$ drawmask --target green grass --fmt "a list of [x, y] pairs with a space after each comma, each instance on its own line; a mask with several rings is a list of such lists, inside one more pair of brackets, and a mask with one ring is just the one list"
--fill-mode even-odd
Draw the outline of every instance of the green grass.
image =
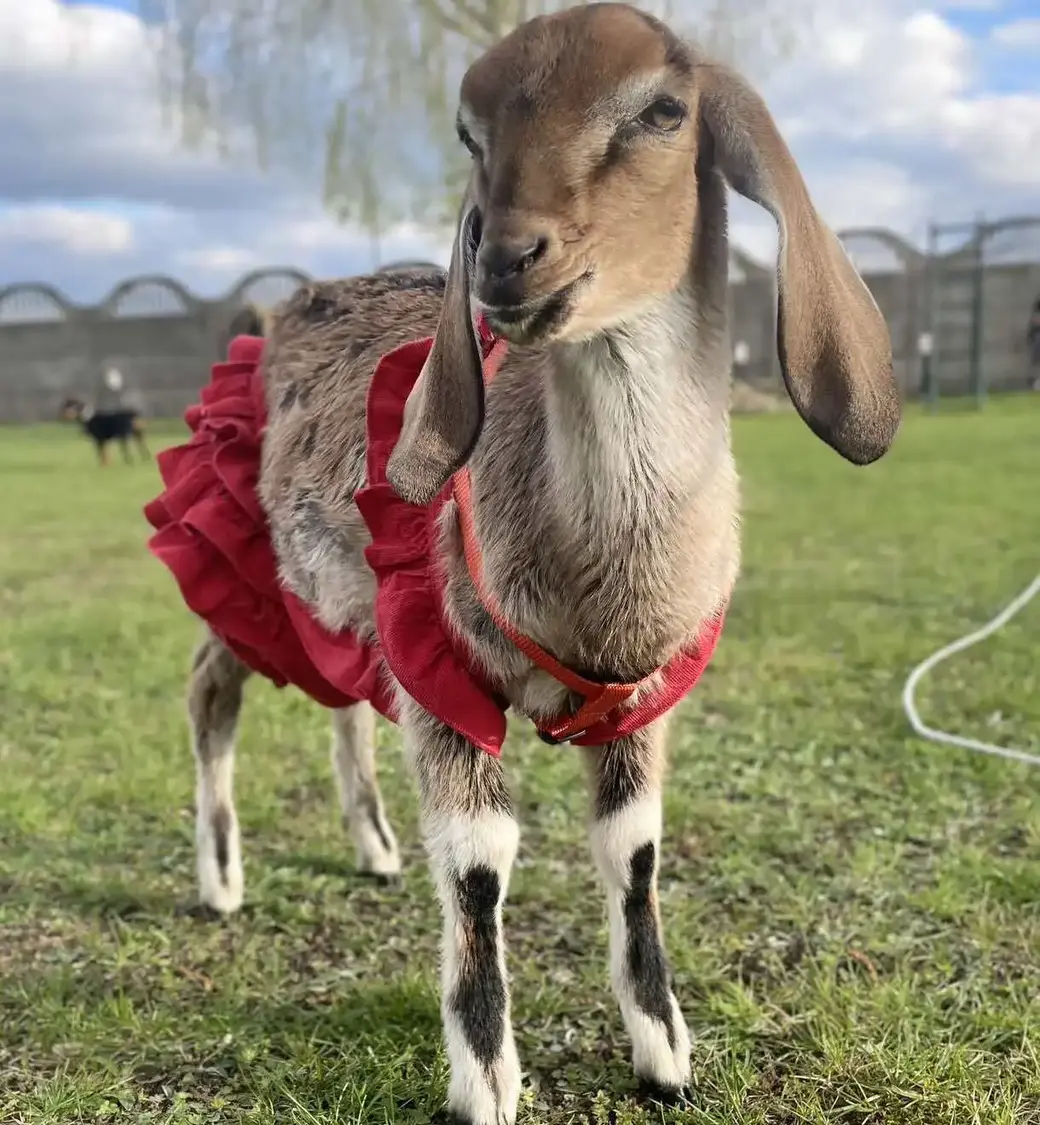
[[[525, 832], [506, 914], [519, 1050], [529, 1078], [521, 1122], [568, 1123], [907, 1123], [1040, 1122], [1040, 772], [910, 738], [898, 698], [907, 670], [935, 648], [987, 620], [1037, 573], [1040, 402], [994, 400], [984, 413], [910, 414], [891, 457], [865, 471], [843, 464], [791, 416], [739, 418], [735, 437], [745, 485], [745, 565], [717, 660], [675, 724], [661, 897], [677, 990], [695, 1036], [692, 1100], [673, 1109], [637, 1099], [626, 1039], [607, 987], [605, 915], [583, 841], [584, 790], [575, 753], [542, 746], [518, 723], [505, 753]], [[409, 864], [403, 890], [388, 892], [354, 876], [334, 805], [324, 714], [293, 692], [252, 683], [241, 733], [237, 794], [246, 858], [247, 911], [226, 926], [193, 918], [193, 769], [182, 718], [183, 677], [196, 631], [165, 570], [146, 554], [141, 504], [158, 490], [154, 466], [96, 468], [89, 445], [69, 429], [0, 431], [0, 1121], [37, 1125], [89, 1121], [385, 1125], [428, 1122], [442, 1104], [446, 1078], [435, 978], [439, 917], [418, 841], [414, 792], [392, 727], [380, 728], [385, 795]], [[930, 721], [987, 739], [1040, 751], [1039, 599], [998, 637], [942, 666], [924, 686], [921, 709]]]

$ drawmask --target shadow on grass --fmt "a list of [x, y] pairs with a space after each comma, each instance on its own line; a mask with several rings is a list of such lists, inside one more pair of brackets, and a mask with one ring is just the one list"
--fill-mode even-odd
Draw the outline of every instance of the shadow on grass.
[[[144, 889], [132, 882], [120, 883], [108, 879], [95, 881], [83, 879], [62, 882], [46, 886], [22, 887], [14, 880], [8, 882], [6, 896], [10, 904], [23, 903], [59, 908], [84, 920], [99, 919], [117, 919], [125, 921], [147, 919], [157, 922], [185, 917], [207, 922], [220, 922], [222, 917], [200, 905], [194, 894], [194, 885], [187, 883], [174, 895]], [[343, 896], [359, 890], [398, 892], [403, 884], [401, 877], [389, 878], [356, 871], [330, 862], [326, 869], [306, 862], [297, 863], [282, 861], [278, 866], [315, 875], [324, 875], [343, 879]], [[279, 894], [279, 901], [273, 910], [270, 901], [261, 909], [258, 903], [247, 900], [231, 919], [269, 918], [274, 923], [295, 906], [321, 903], [326, 896], [320, 889], [286, 889]]]
[[[0, 891], [9, 905], [19, 903], [67, 911], [82, 918], [156, 919], [187, 916], [207, 917], [197, 906], [193, 856], [178, 838], [169, 845], [183, 855], [149, 856], [137, 863], [133, 855], [108, 854], [106, 866], [98, 870], [97, 846], [71, 844], [67, 847], [32, 841], [32, 863], [9, 873], [0, 873]], [[336, 892], [348, 896], [356, 891], [400, 889], [403, 877], [389, 878], [359, 871], [348, 856], [307, 851], [254, 856], [249, 881], [259, 887], [273, 872], [288, 872], [300, 879], [280, 880], [274, 900], [283, 907], [323, 901], [329, 886], [309, 884], [307, 880], [334, 880]], [[158, 868], [170, 871], [172, 865], [177, 869], [177, 885], [171, 894], [153, 886]], [[238, 914], [249, 918], [256, 907], [247, 900]], [[94, 875], [82, 874], [82, 869], [95, 867]], [[68, 869], [79, 869], [73, 876]]]

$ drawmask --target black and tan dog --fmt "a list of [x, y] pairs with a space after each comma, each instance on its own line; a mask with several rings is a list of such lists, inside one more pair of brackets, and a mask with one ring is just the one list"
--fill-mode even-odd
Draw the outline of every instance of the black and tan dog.
[[96, 411], [91, 408], [83, 401], [75, 397], [69, 397], [62, 403], [61, 416], [66, 421], [78, 421], [83, 430], [95, 443], [100, 465], [108, 465], [107, 446], [112, 441], [119, 441], [123, 452], [124, 460], [129, 464], [132, 460], [129, 445], [131, 438], [135, 442], [143, 460], [151, 458], [144, 437], [144, 422], [137, 410], [130, 408]]

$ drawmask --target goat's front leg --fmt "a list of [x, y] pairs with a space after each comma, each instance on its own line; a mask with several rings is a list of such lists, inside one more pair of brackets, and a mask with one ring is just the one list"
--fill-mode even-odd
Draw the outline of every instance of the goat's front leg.
[[621, 740], [585, 751], [592, 779], [593, 807], [590, 833], [593, 853], [607, 896], [612, 986], [633, 1045], [633, 1062], [636, 1075], [661, 1092], [676, 1094], [687, 1085], [691, 1074], [689, 1033], [671, 987], [671, 975], [661, 934], [657, 881], [662, 821], [661, 783], [664, 771], [664, 721]]
[[464, 739], [408, 699], [402, 701], [402, 724], [406, 730], [422, 800], [423, 834], [443, 911], [442, 980], [442, 1016], [450, 1069], [448, 1109], [467, 1125], [513, 1125], [520, 1094], [521, 1074], [512, 1031], [502, 929], [502, 906], [518, 844], [518, 830], [500, 762]]

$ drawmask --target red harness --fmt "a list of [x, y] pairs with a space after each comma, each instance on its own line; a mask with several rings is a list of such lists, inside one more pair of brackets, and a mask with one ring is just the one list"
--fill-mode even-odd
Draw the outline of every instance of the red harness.
[[[256, 492], [266, 411], [261, 363], [263, 341], [240, 336], [231, 343], [227, 363], [214, 365], [211, 383], [184, 416], [194, 434], [188, 443], [164, 451], [157, 457], [165, 489], [144, 511], [155, 530], [148, 547], [174, 574], [186, 602], [245, 664], [280, 686], [290, 682], [327, 707], [344, 707], [366, 699], [386, 717], [396, 720], [396, 701], [381, 668], [384, 663], [411, 697], [474, 744], [497, 757], [505, 740], [507, 703], [483, 677], [460, 639], [449, 632], [443, 610], [443, 577], [438, 562], [439, 514], [449, 498], [456, 501], [467, 566], [483, 605], [498, 627], [531, 661], [584, 701], [576, 713], [535, 724], [547, 742], [597, 746], [626, 736], [664, 714], [692, 689], [710, 660], [723, 626], [723, 608], [705, 623], [700, 638], [661, 669], [656, 683], [600, 684], [575, 674], [509, 623], [484, 584], [482, 556], [475, 531], [470, 473], [463, 468], [429, 506], [410, 505], [395, 493], [386, 478], [386, 463], [400, 433], [406, 401], [432, 345], [432, 338], [410, 342], [383, 356], [374, 372], [367, 401], [367, 483], [354, 497], [373, 539], [365, 556], [376, 577], [377, 644], [367, 644], [351, 633], [325, 630], [306, 605], [280, 583], [269, 529]], [[486, 381], [491, 381], [504, 356], [506, 344], [482, 334]], [[623, 707], [637, 691], [644, 688], [634, 706]]]
[[[618, 710], [649, 683], [649, 678], [632, 683], [602, 683], [586, 679], [569, 669], [508, 621], [484, 581], [482, 555], [475, 527], [470, 471], [464, 466], [453, 478], [453, 494], [457, 506], [467, 568], [484, 608], [501, 632], [530, 660], [571, 692], [580, 696], [583, 702], [575, 714], [536, 724], [541, 738], [550, 743], [596, 744], [611, 741], [644, 725], [663, 714], [694, 686], [710, 660], [723, 626], [724, 610], [709, 621], [693, 649], [680, 652], [662, 671], [663, 681], [658, 691], [652, 691], [634, 708], [622, 713]], [[506, 354], [507, 342], [482, 331], [482, 341], [485, 351], [483, 370], [485, 386], [492, 381]], [[615, 713], [615, 723], [607, 720]]]

